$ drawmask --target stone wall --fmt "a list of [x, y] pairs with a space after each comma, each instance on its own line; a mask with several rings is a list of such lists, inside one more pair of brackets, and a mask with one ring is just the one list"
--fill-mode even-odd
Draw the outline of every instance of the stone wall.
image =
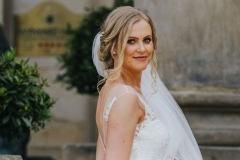
[[138, 1], [135, 1], [135, 6], [146, 12], [153, 20], [156, 27], [158, 38], [158, 46], [159, 72], [163, 80], [167, 86], [173, 89], [178, 89], [182, 90], [182, 86], [187, 89], [203, 87], [206, 90], [213, 90], [217, 87], [217, 90], [232, 89], [239, 91], [240, 87], [240, 53], [239, 55], [240, 49], [240, 13], [239, 9], [240, 5], [240, 1], [232, 1], [222, 0], [218, 1], [214, 0], [167, 0], [151, 0], [147, 1], [142, 0]]
[[63, 159], [61, 160], [95, 160], [96, 158], [96, 143], [88, 143], [82, 144], [78, 143], [80, 144], [66, 144], [63, 146], [62, 155]]
[[[135, 7], [140, 9], [147, 13], [152, 19], [156, 28], [158, 39], [158, 54], [159, 66], [158, 71], [160, 76], [175, 98], [183, 110], [197, 140], [201, 146], [207, 145], [212, 147], [233, 146], [240, 146], [240, 140], [240, 66], [240, 13], [239, 9], [240, 5], [240, 1], [214, 0], [151, 0], [147, 1], [143, 0], [135, 0]], [[219, 153], [226, 156], [225, 152], [218, 150], [213, 158]], [[205, 148], [204, 153], [211, 153], [210, 148]], [[231, 151], [232, 147], [225, 147], [226, 150]], [[221, 159], [219, 156], [215, 159]]]

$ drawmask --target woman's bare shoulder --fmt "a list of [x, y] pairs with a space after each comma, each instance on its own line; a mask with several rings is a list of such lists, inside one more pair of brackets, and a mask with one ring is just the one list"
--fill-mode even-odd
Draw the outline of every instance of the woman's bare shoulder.
[[119, 111], [123, 109], [124, 110], [129, 112], [133, 112], [137, 110], [139, 106], [139, 98], [133, 88], [129, 86], [122, 84], [116, 84], [118, 85], [110, 86], [103, 88], [102, 97], [103, 95], [102, 100], [103, 104], [101, 105], [108, 107], [105, 109], [110, 111], [113, 108], [120, 109]]
[[101, 90], [99, 95], [101, 96], [108, 97], [108, 96], [111, 97], [119, 97], [123, 95], [123, 94], [130, 93], [136, 93], [136, 92], [132, 87], [121, 83], [117, 83], [117, 84], [108, 85], [106, 86], [104, 85]]

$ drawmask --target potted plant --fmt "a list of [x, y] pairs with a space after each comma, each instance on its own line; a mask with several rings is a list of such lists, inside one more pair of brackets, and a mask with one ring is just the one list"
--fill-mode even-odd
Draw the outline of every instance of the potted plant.
[[[1, 139], [0, 144], [5, 142], [7, 140], [13, 142], [17, 139], [23, 137], [27, 137], [30, 133], [30, 129], [36, 132], [43, 128], [44, 128], [45, 122], [51, 119], [50, 109], [56, 101], [48, 95], [43, 89], [44, 86], [48, 86], [46, 79], [40, 79], [40, 76], [38, 72], [38, 68], [36, 62], [34, 66], [28, 66], [28, 59], [19, 61], [16, 57], [16, 53], [14, 49], [10, 50], [0, 55], [0, 129], [1, 127], [0, 135]], [[18, 153], [22, 153], [23, 159], [26, 155], [21, 151]], [[25, 150], [25, 148], [21, 146], [19, 149]], [[28, 142], [28, 138], [24, 138], [26, 139], [24, 143]], [[14, 146], [22, 144], [14, 144]], [[7, 144], [11, 146], [11, 143]], [[9, 146], [5, 146], [6, 148]]]

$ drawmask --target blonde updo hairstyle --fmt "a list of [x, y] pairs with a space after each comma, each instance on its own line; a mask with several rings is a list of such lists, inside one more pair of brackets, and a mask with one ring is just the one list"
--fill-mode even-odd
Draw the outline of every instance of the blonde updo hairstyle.
[[[155, 54], [157, 40], [156, 33], [152, 20], [145, 14], [139, 10], [129, 6], [125, 6], [123, 7], [119, 7], [114, 10], [109, 14], [101, 27], [101, 31], [102, 35], [100, 38], [100, 45], [98, 53], [99, 61], [103, 61], [105, 69], [108, 73], [108, 77], [99, 81], [98, 86], [102, 84], [106, 81], [106, 84], [108, 84], [115, 80], [119, 77], [121, 71], [124, 58], [124, 51], [127, 44], [128, 39], [131, 28], [134, 23], [142, 19], [148, 22], [151, 27], [152, 31], [152, 40], [154, 49], [152, 61], [152, 65], [151, 74], [155, 84], [156, 78], [155, 74], [157, 67], [157, 63], [156, 52]], [[117, 67], [116, 65], [114, 69], [114, 58], [113, 49], [118, 57]]]

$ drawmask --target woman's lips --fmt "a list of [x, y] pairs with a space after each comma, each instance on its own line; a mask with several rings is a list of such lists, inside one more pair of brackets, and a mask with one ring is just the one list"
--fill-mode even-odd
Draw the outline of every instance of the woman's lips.
[[136, 56], [138, 57], [133, 57], [134, 59], [142, 61], [146, 59], [148, 57], [146, 56]]

